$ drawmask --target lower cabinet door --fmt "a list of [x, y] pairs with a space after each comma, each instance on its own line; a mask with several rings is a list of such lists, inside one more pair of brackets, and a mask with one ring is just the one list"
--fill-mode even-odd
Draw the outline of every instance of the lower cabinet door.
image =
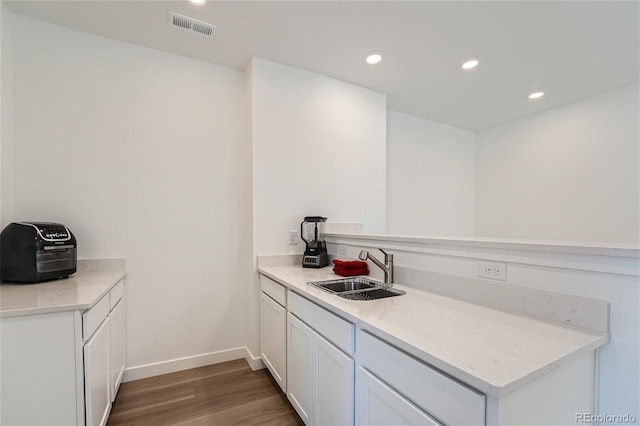
[[306, 425], [312, 425], [313, 413], [313, 391], [314, 351], [314, 331], [289, 312], [287, 315], [287, 358], [288, 362], [287, 383], [287, 397]]
[[315, 384], [316, 399], [315, 420], [314, 424], [321, 425], [354, 425], [354, 360], [345, 354], [332, 344], [316, 333], [315, 339], [316, 377]]
[[85, 415], [86, 425], [105, 425], [111, 407], [109, 371], [110, 371], [109, 358], [109, 334], [110, 322], [108, 316], [84, 345], [84, 366], [85, 388]]
[[122, 298], [112, 310], [109, 316], [110, 326], [110, 399], [112, 403], [115, 400], [116, 394], [123, 377], [124, 371], [124, 310], [124, 298]]
[[261, 293], [261, 320], [260, 324], [261, 350], [261, 355], [263, 360], [276, 381], [284, 392], [287, 392], [286, 379], [286, 352], [287, 314], [285, 308], [280, 305], [264, 293]]
[[415, 406], [405, 398], [369, 372], [361, 367], [359, 367], [356, 374], [356, 425], [386, 425], [390, 426], [403, 425], [442, 425], [440, 423]]

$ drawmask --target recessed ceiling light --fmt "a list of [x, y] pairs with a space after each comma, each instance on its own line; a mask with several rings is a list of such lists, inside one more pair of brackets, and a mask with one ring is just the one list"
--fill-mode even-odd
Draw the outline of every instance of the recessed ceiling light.
[[368, 52], [365, 56], [365, 62], [370, 65], [376, 65], [382, 62], [382, 55], [378, 52]]
[[543, 91], [532, 92], [528, 97], [530, 99], [537, 99], [542, 97], [546, 93]]
[[463, 64], [461, 68], [466, 71], [469, 70], [470, 70], [478, 66], [479, 62], [478, 60], [474, 59], [470, 60], [469, 60], [464, 63]]
[[190, 0], [188, 1], [192, 3], [192, 4], [199, 5], [203, 5], [205, 4], [207, 0]]

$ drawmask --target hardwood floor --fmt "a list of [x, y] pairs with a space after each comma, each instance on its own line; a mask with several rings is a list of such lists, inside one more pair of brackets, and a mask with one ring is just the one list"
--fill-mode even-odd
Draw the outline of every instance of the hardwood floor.
[[245, 360], [237, 360], [223, 363], [149, 378], [125, 383], [121, 385], [108, 420], [107, 426], [126, 425], [169, 425], [192, 426], [217, 425], [256, 425], [291, 426], [304, 424], [266, 369], [253, 372]]

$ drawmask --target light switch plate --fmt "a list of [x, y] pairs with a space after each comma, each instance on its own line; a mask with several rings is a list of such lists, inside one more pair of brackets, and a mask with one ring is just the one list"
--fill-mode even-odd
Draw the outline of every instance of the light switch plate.
[[299, 236], [297, 230], [290, 230], [288, 231], [289, 241], [289, 245], [298, 245]]

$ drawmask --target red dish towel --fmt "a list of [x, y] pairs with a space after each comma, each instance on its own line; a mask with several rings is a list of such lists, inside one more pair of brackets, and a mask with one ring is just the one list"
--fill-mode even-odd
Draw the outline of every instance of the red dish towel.
[[341, 269], [345, 270], [358, 269], [365, 269], [369, 266], [367, 266], [367, 262], [361, 261], [349, 261], [333, 260], [335, 267]]
[[368, 268], [351, 269], [347, 269], [339, 268], [336, 266], [333, 270], [335, 274], [342, 276], [348, 277], [351, 276], [368, 275], [369, 273]]

